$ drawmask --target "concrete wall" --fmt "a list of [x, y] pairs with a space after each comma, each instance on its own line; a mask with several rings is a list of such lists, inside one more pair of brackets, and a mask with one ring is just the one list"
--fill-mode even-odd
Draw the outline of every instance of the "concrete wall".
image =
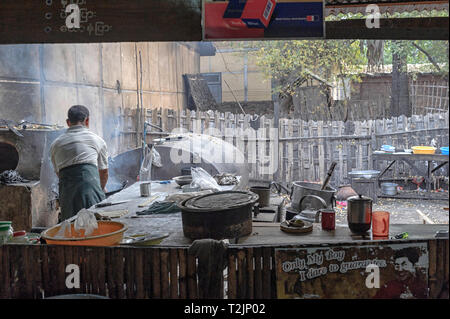
[[136, 108], [138, 101], [138, 82], [140, 65], [139, 51], [142, 59], [143, 107], [148, 108], [158, 107], [183, 109], [187, 104], [182, 74], [200, 73], [200, 58], [195, 49], [195, 44], [188, 44], [172, 42], [148, 43], [68, 44], [20, 45], [0, 45], [0, 118], [20, 121], [24, 119], [53, 124], [65, 125], [68, 109], [71, 105], [80, 104], [87, 105], [91, 113], [91, 129], [107, 141], [117, 123], [120, 108]]
[[206, 56], [200, 58], [201, 64], [201, 73], [222, 72], [222, 102], [235, 102], [232, 91], [239, 101], [268, 101], [272, 100], [271, 93], [271, 80], [266, 78], [256, 64], [255, 53], [252, 51], [246, 51], [225, 47], [215, 44], [217, 48], [216, 56]]

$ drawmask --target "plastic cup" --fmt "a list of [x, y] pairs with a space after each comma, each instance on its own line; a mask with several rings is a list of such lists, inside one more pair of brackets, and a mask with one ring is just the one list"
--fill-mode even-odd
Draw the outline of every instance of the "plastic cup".
[[327, 209], [325, 210], [319, 210], [319, 211], [321, 215], [321, 219], [322, 229], [325, 230], [335, 230], [335, 215], [336, 215], [334, 210]]
[[375, 211], [373, 212], [372, 213], [372, 235], [375, 237], [385, 237], [389, 236], [389, 220], [390, 213], [385, 211]]

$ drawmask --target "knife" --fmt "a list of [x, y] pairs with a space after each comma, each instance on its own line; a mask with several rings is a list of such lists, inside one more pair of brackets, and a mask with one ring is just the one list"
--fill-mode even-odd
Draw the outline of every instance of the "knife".
[[116, 205], [128, 202], [131, 200], [124, 200], [126, 201], [112, 202], [100, 203], [95, 205], [96, 208], [106, 207], [114, 205]]

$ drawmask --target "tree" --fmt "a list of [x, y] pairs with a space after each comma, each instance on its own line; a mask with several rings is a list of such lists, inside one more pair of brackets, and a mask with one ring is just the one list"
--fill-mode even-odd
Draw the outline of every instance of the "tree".
[[407, 51], [408, 45], [403, 41], [392, 41], [392, 74], [391, 97], [391, 116], [399, 116], [401, 115], [410, 116], [412, 110], [409, 101], [409, 82], [407, 64], [408, 53]]
[[[392, 64], [392, 83], [390, 112], [390, 116], [411, 115], [411, 107], [409, 99], [409, 79], [414, 76], [414, 72], [431, 72], [448, 76], [448, 41], [419, 40], [415, 41], [353, 40], [296, 40], [292, 41], [273, 41], [251, 42], [252, 46], [258, 48], [257, 55], [257, 63], [267, 75], [276, 83], [275, 92], [281, 92], [283, 105], [292, 105], [292, 95], [295, 90], [295, 86], [290, 85], [297, 79], [310, 72], [320, 76], [327, 81], [336, 83], [336, 80], [342, 80], [346, 77], [355, 80], [359, 80], [360, 74], [366, 67], [369, 72], [376, 72], [382, 70], [384, 65]], [[408, 69], [408, 65], [414, 64], [414, 71]]]
[[[292, 40], [290, 41], [269, 41], [253, 42], [254, 47], [259, 49], [256, 53], [258, 65], [275, 84], [273, 88], [275, 93], [279, 93], [280, 99], [280, 108], [283, 113], [288, 113], [288, 109], [292, 103], [292, 97], [305, 78], [312, 75], [326, 82], [333, 83], [337, 81], [344, 81], [344, 77], [358, 78], [358, 74], [364, 62], [365, 58], [361, 53], [358, 40]], [[324, 100], [329, 100], [329, 96], [324, 96]]]
[[260, 49], [257, 53], [257, 63], [268, 76], [278, 80], [284, 82], [288, 79], [294, 79], [311, 72], [330, 82], [334, 81], [337, 77], [352, 74], [357, 74], [365, 60], [359, 48], [359, 40], [292, 40], [290, 41], [267, 41], [255, 42], [255, 46]]

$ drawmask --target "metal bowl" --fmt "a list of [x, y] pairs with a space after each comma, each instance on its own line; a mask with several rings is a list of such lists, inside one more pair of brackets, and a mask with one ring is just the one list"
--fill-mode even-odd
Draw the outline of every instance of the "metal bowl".
[[180, 186], [186, 185], [191, 183], [192, 181], [192, 176], [190, 175], [181, 175], [183, 176], [174, 177], [173, 180]]
[[397, 195], [397, 190], [398, 184], [394, 183], [381, 183], [381, 189], [382, 193], [386, 195], [390, 195], [392, 196]]

